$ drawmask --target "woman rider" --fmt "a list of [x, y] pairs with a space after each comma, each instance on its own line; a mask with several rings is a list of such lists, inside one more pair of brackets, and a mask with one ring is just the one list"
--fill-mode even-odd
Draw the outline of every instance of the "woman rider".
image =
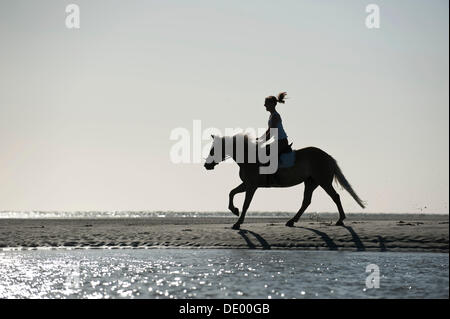
[[266, 109], [270, 114], [267, 131], [262, 136], [258, 138], [258, 142], [263, 141], [261, 142], [267, 141], [271, 138], [270, 131], [271, 128], [277, 128], [277, 135], [275, 136], [275, 140], [278, 144], [278, 155], [291, 150], [290, 146], [288, 142], [287, 135], [284, 129], [282, 124], [282, 120], [280, 114], [276, 110], [276, 106], [278, 102], [284, 104], [287, 92], [283, 92], [279, 93], [277, 97], [273, 96], [266, 97], [264, 105]]
[[[270, 115], [268, 123], [268, 128], [264, 135], [256, 139], [258, 142], [263, 141], [261, 142], [268, 141], [271, 137], [270, 130], [276, 128], [275, 143], [278, 143], [278, 156], [283, 153], [292, 151], [291, 147], [288, 142], [287, 135], [284, 129], [282, 124], [282, 120], [280, 114], [276, 111], [276, 107], [277, 103], [285, 103], [287, 92], [279, 93], [277, 97], [273, 96], [266, 97], [264, 105], [269, 113], [270, 111]], [[266, 181], [267, 185], [274, 185], [279, 183], [276, 173], [272, 174], [267, 174]], [[270, 149], [268, 144], [266, 147], [266, 154], [269, 154]]]

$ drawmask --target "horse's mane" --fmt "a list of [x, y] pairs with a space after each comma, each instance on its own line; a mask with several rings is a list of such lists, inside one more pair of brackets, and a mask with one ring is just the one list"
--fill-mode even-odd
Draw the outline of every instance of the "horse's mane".
[[[257, 143], [256, 139], [251, 136], [247, 133], [237, 133], [237, 134], [229, 136], [225, 136], [221, 137], [223, 145], [233, 145], [233, 152], [235, 152], [236, 141], [239, 139], [242, 139], [244, 143], [243, 144], [244, 148], [243, 150], [245, 153], [245, 158], [247, 155], [249, 150], [252, 149], [258, 151], [256, 152], [262, 151], [266, 147], [261, 143]], [[227, 158], [231, 155], [227, 154], [226, 158]]]
[[243, 139], [245, 142], [245, 144], [251, 144], [255, 146], [258, 146], [258, 144], [254, 138], [247, 133], [237, 133], [237, 134], [229, 136], [224, 136], [221, 138], [225, 141], [223, 142], [235, 142], [238, 137], [243, 138]]
[[222, 138], [225, 145], [235, 145], [236, 141], [238, 138], [242, 138], [246, 147], [246, 149], [262, 149], [266, 147], [261, 143], [257, 143], [256, 139], [247, 133], [237, 133], [237, 134], [229, 136], [224, 136], [220, 138]]

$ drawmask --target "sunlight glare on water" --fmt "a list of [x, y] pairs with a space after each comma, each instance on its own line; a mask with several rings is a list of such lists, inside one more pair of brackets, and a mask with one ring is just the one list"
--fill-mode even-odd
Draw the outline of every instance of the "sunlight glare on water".
[[[0, 252], [0, 298], [270, 298], [448, 298], [449, 290], [448, 254], [426, 253], [407, 253], [280, 251], [239, 250], [223, 249], [219, 250], [163, 249], [136, 250], [130, 249], [114, 249], [110, 250], [53, 250], [7, 251]], [[377, 264], [380, 270], [380, 288], [366, 288], [367, 264]]]

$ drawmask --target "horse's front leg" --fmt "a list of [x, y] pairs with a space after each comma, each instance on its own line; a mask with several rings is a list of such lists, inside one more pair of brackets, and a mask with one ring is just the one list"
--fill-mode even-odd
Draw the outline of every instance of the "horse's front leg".
[[235, 229], [240, 229], [240, 225], [244, 222], [245, 216], [250, 204], [254, 194], [257, 188], [255, 187], [249, 187], [251, 188], [247, 188], [246, 192], [245, 199], [242, 210], [242, 212], [238, 220], [233, 226], [232, 228]]
[[246, 188], [244, 183], [241, 184], [229, 192], [229, 205], [228, 207], [233, 214], [237, 216], [239, 216], [239, 212], [238, 208], [235, 207], [233, 203], [234, 196], [238, 193], [241, 193], [246, 191]]

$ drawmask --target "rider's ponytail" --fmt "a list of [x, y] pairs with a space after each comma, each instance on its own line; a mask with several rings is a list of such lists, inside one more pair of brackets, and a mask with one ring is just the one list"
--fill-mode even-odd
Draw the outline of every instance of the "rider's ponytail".
[[287, 97], [287, 92], [281, 92], [283, 93], [279, 93], [277, 97], [275, 96], [270, 96], [266, 97], [265, 101], [271, 105], [275, 107], [277, 103], [281, 103], [283, 104], [285, 103], [286, 95]]
[[287, 92], [282, 92], [278, 94], [277, 98], [277, 102], [284, 104], [285, 103], [285, 99], [287, 95]]

